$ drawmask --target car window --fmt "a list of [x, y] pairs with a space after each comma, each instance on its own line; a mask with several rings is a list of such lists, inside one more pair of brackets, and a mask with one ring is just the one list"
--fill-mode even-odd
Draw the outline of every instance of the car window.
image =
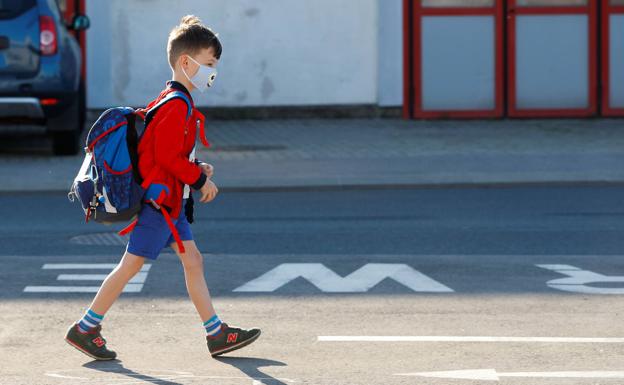
[[36, 0], [0, 0], [0, 19], [7, 19], [14, 18], [18, 16], [36, 5]]

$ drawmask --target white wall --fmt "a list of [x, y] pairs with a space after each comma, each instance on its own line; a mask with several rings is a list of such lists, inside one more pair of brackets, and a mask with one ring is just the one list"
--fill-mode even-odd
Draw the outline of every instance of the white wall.
[[401, 105], [402, 60], [400, 0], [182, 0], [174, 2], [167, 0], [87, 0], [87, 11], [92, 20], [92, 27], [89, 31], [87, 56], [90, 108], [103, 108], [116, 105], [143, 105], [157, 94], [171, 75], [166, 56], [166, 42], [169, 31], [184, 14], [196, 14], [218, 34], [225, 50], [218, 67], [219, 74], [215, 86], [205, 94], [195, 98], [199, 106], [259, 106], [304, 105], [367, 104]]
[[403, 23], [402, 0], [378, 0], [379, 24], [379, 43], [378, 52], [379, 56], [378, 97], [378, 104], [382, 106], [401, 106], [403, 101]]

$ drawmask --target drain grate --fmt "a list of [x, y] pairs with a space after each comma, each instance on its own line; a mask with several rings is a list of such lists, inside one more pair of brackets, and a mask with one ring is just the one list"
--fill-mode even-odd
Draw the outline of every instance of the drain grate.
[[121, 236], [114, 232], [110, 233], [98, 233], [76, 236], [70, 239], [70, 243], [81, 245], [113, 246], [122, 246], [127, 244], [128, 238], [127, 236]]

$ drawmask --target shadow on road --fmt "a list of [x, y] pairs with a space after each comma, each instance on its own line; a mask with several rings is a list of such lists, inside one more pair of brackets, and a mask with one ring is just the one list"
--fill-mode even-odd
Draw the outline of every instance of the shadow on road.
[[260, 368], [270, 366], [287, 366], [287, 364], [279, 361], [247, 357], [216, 357], [215, 360], [228, 364], [238, 369], [252, 380], [256, 380], [267, 385], [286, 385], [286, 383], [278, 379], [268, 375], [260, 370]]
[[83, 365], [83, 367], [107, 373], [112, 373], [126, 376], [134, 380], [139, 380], [157, 385], [183, 385], [181, 383], [170, 381], [163, 377], [168, 377], [168, 374], [160, 378], [154, 377], [149, 375], [136, 372], [123, 366], [122, 362], [118, 360], [114, 360], [112, 361], [92, 361]]

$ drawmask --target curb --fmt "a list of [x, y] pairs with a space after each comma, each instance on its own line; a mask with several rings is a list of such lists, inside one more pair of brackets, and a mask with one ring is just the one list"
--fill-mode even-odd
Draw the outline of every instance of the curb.
[[[274, 186], [241, 186], [219, 187], [219, 192], [307, 192], [370, 190], [377, 190], [444, 189], [476, 189], [499, 188], [536, 187], [624, 187], [624, 180], [616, 181], [603, 180], [591, 181], [584, 180], [582, 181], [503, 181], [481, 182], [415, 183], [381, 183], [377, 184], [373, 183], [353, 184], [327, 184], [291, 186], [278, 185]], [[0, 191], [0, 195], [30, 195], [67, 193], [67, 189], [31, 190], [21, 190], [17, 189], [13, 190], [6, 189]]]

